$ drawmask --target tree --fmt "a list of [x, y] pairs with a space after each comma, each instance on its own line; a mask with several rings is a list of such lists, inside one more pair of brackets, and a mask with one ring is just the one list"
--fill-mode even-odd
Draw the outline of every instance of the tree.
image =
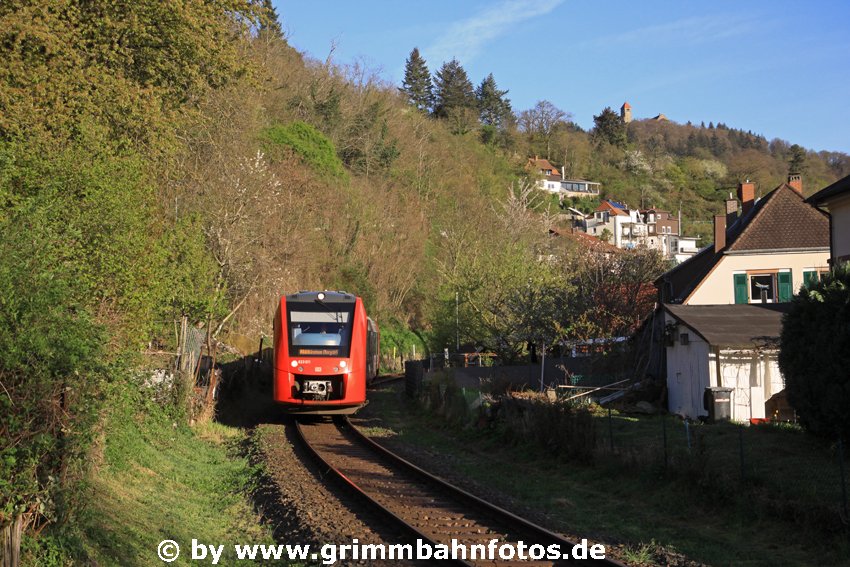
[[[29, 137], [44, 130], [61, 142], [78, 133], [83, 123], [105, 127], [116, 141], [137, 149], [155, 148], [159, 153], [170, 148], [161, 138], [173, 132], [175, 120], [188, 114], [211, 89], [220, 88], [248, 72], [252, 61], [244, 53], [249, 31], [263, 8], [251, 0], [236, 0], [228, 2], [193, 2], [179, 10], [164, 2], [112, 2], [97, 0], [89, 2], [69, 1], [49, 10], [37, 3], [16, 1], [14, 7], [0, 9], [0, 24], [4, 53], [0, 60], [0, 100], [4, 109], [0, 114], [0, 138]], [[48, 113], [32, 109], [51, 109]]]
[[407, 96], [408, 103], [420, 110], [426, 112], [430, 110], [434, 104], [433, 95], [433, 90], [431, 78], [426, 62], [420, 55], [418, 48], [414, 47], [405, 65], [405, 74], [402, 86], [399, 90]]
[[558, 125], [563, 123], [571, 118], [570, 114], [556, 107], [550, 102], [545, 100], [541, 100], [531, 109], [521, 112], [519, 118], [519, 129], [531, 137], [532, 145], [535, 141], [542, 142], [545, 146], [545, 154], [548, 160], [550, 157], [552, 136], [555, 129]]
[[434, 78], [434, 115], [439, 118], [449, 118], [453, 111], [462, 111], [475, 108], [476, 102], [474, 90], [465, 70], [455, 58], [440, 67]]
[[784, 316], [780, 340], [779, 366], [784, 377], [789, 402], [796, 411], [803, 426], [815, 434], [850, 441], [850, 374], [847, 369], [850, 364], [850, 266], [843, 264], [822, 280], [801, 291], [792, 301], [791, 310]]
[[790, 174], [802, 174], [806, 168], [805, 161], [806, 163], [806, 152], [804, 148], [797, 144], [793, 144], [789, 149], [788, 172]]
[[276, 38], [281, 39], [284, 37], [282, 29], [276, 9], [271, 0], [262, 0], [259, 12], [259, 25], [260, 33]]
[[[583, 248], [576, 257], [571, 259], [571, 283], [576, 287], [570, 312], [571, 318], [583, 323], [579, 325], [568, 322], [564, 324], [572, 338], [581, 339], [594, 338], [580, 334], [589, 330], [598, 333], [596, 337], [630, 336], [655, 307], [656, 291], [652, 282], [670, 266], [658, 251], [642, 247], [631, 250], [612, 250], [606, 246]], [[605, 235], [606, 229], [600, 239]]]
[[475, 90], [475, 95], [477, 100], [480, 119], [481, 123], [488, 126], [493, 126], [500, 129], [512, 111], [509, 99], [504, 98], [508, 91], [499, 90], [492, 73], [487, 76]]
[[594, 123], [594, 127], [592, 135], [597, 144], [606, 143], [618, 147], [625, 147], [627, 141], [626, 132], [626, 126], [617, 113], [613, 111], [610, 107], [606, 107], [600, 114], [593, 117]]

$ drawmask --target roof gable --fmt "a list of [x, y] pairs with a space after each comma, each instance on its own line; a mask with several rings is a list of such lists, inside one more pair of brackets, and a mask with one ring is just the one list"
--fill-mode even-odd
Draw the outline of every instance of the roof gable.
[[542, 158], [529, 158], [526, 167], [534, 170], [540, 172], [552, 171], [553, 175], [554, 173], [559, 172], [558, 168], [549, 162], [548, 159]]
[[787, 184], [782, 184], [759, 201], [749, 218], [740, 219], [745, 221], [735, 235], [727, 236], [727, 251], [786, 250], [829, 248], [829, 223], [827, 215], [805, 202], [800, 194]]
[[607, 211], [617, 215], [627, 215], [626, 209], [625, 205], [615, 201], [605, 200], [597, 207], [596, 211], [600, 212]]
[[727, 247], [717, 253], [712, 244], [667, 272], [657, 279], [655, 283], [664, 292], [665, 302], [684, 302], [720, 261], [724, 254], [730, 252], [743, 253], [770, 250], [774, 250], [829, 249], [829, 222], [826, 214], [805, 202], [799, 194], [787, 184], [782, 184], [757, 202], [747, 215], [738, 218], [726, 231]]

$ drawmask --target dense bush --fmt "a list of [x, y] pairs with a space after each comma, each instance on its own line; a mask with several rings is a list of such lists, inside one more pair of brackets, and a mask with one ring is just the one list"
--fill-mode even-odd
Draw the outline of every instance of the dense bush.
[[807, 429], [821, 436], [850, 438], [850, 361], [850, 266], [844, 264], [808, 289], [804, 289], [793, 299], [791, 311], [784, 316], [780, 347], [779, 364], [785, 379], [789, 403], [794, 407], [801, 422]]
[[36, 199], [0, 221], [0, 386], [0, 525], [6, 525], [15, 515], [24, 514], [33, 525], [63, 517], [70, 511], [77, 459], [88, 448], [99, 407], [97, 401], [103, 377], [99, 362], [105, 340], [102, 328], [94, 322], [91, 313], [75, 299], [74, 281], [65, 262], [61, 261], [50, 229], [50, 216], [56, 212], [52, 203]]
[[347, 180], [348, 176], [341, 161], [337, 155], [333, 144], [324, 135], [311, 125], [301, 121], [296, 121], [289, 124], [273, 126], [264, 130], [262, 136], [267, 143], [266, 148], [270, 150], [270, 155], [275, 158], [275, 148], [289, 148], [305, 163], [315, 169], [319, 173], [327, 174]]

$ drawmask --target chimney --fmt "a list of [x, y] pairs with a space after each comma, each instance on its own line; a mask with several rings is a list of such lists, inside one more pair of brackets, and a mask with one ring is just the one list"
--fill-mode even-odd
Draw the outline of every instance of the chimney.
[[750, 182], [748, 178], [745, 182], [739, 183], [738, 190], [738, 197], [742, 205], [742, 216], [747, 215], [754, 205], [755, 193], [755, 183]]
[[796, 191], [799, 195], [803, 196], [803, 188], [802, 175], [794, 173], [790, 173], [788, 176], [788, 185]]
[[565, 166], [562, 166], [561, 169], [561, 174], [562, 180], [566, 179], [565, 172]]
[[726, 205], [726, 226], [729, 227], [737, 220], [738, 216], [738, 205], [737, 200], [735, 200], [730, 191], [729, 198], [725, 201]]
[[726, 245], [726, 215], [714, 215], [714, 247], [715, 253], [719, 253]]

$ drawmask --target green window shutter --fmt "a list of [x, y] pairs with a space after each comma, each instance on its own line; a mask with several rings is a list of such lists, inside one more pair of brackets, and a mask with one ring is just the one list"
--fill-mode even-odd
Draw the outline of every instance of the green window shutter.
[[792, 278], [792, 274], [789, 270], [788, 272], [778, 272], [778, 302], [786, 302], [791, 301], [793, 293]]
[[803, 274], [804, 285], [806, 288], [810, 288], [815, 285], [818, 281], [818, 275], [817, 271], [804, 271]]
[[734, 282], [734, 295], [736, 304], [744, 304], [748, 303], [747, 276], [746, 274], [733, 274]]

